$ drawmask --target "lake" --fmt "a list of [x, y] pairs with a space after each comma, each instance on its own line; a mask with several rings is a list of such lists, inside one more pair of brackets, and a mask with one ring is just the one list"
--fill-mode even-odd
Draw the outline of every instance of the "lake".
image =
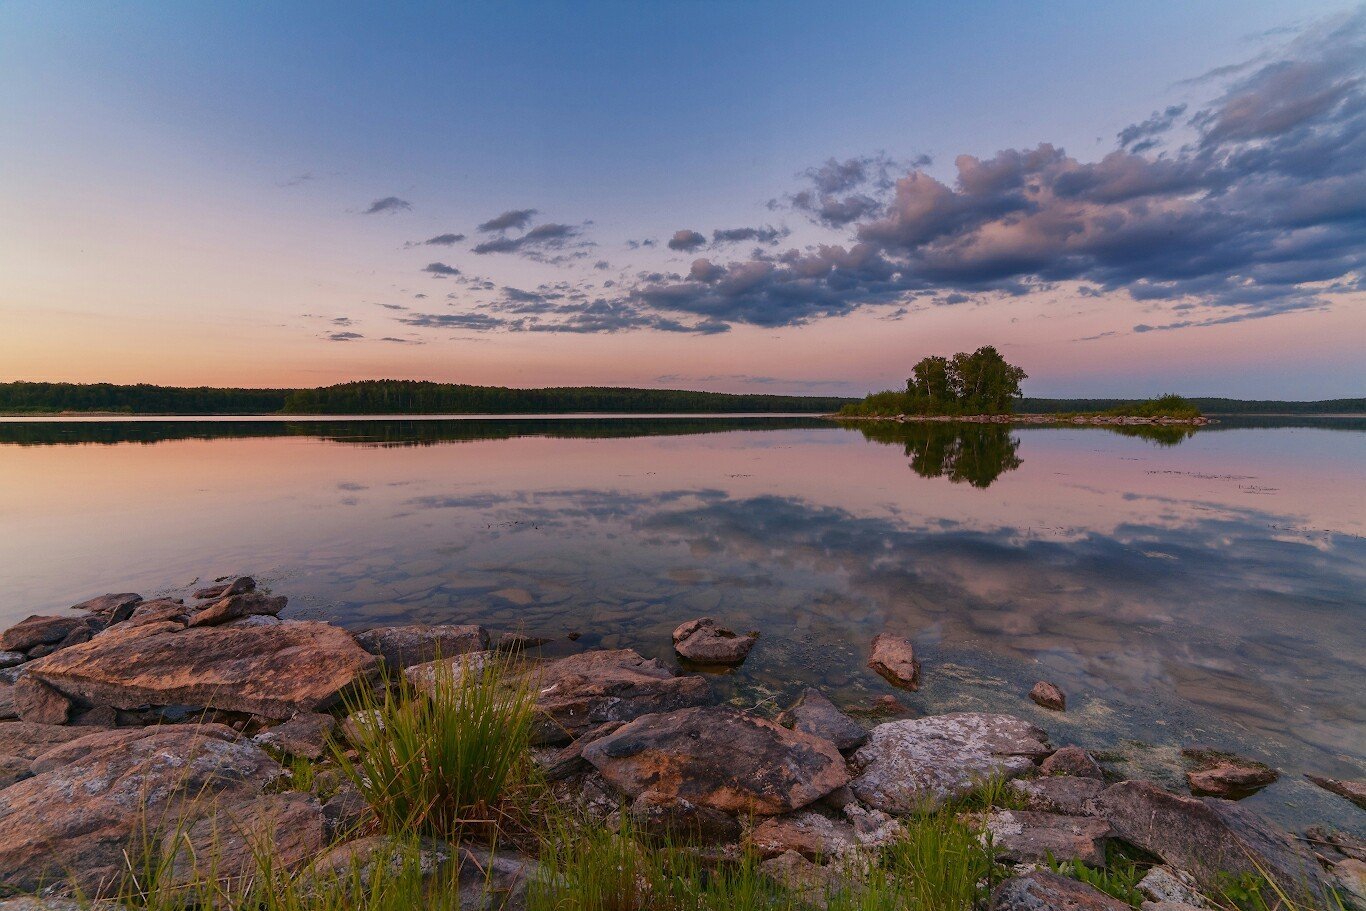
[[[669, 632], [681, 621], [706, 614], [763, 636], [742, 669], [713, 679], [721, 698], [775, 712], [813, 684], [850, 710], [893, 692], [915, 711], [1006, 710], [1045, 726], [1055, 741], [1105, 750], [1115, 769], [1178, 784], [1181, 746], [1208, 743], [1277, 765], [1283, 779], [1249, 802], [1289, 825], [1323, 820], [1360, 832], [1360, 811], [1302, 780], [1305, 771], [1352, 779], [1366, 770], [1366, 421], [1227, 420], [1207, 429], [1007, 428], [993, 425], [840, 425], [802, 416], [423, 420], [0, 420], [0, 623], [51, 612], [105, 591], [181, 594], [206, 578], [247, 573], [291, 599], [285, 616], [332, 619], [349, 627], [415, 622], [469, 622], [552, 637], [548, 652], [626, 646], [673, 663]], [[885, 630], [912, 637], [925, 665], [923, 689], [897, 692], [865, 667], [870, 639]], [[1052, 680], [1069, 695], [1067, 713], [1045, 712], [1024, 696], [1038, 679]]]

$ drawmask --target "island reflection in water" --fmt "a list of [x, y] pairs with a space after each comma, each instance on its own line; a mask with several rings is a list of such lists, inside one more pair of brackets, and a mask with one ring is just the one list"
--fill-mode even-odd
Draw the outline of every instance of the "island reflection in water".
[[[1359, 778], [1366, 755], [1366, 544], [1366, 434], [1313, 427], [1241, 429], [1232, 421], [1172, 443], [1095, 428], [1010, 428], [993, 425], [864, 425], [854, 430], [811, 418], [677, 420], [90, 422], [0, 424], [0, 567], [7, 623], [106, 591], [180, 592], [198, 577], [248, 571], [291, 598], [290, 615], [329, 617], [352, 627], [399, 622], [475, 622], [561, 637], [555, 648], [628, 647], [672, 662], [669, 633], [682, 620], [706, 614], [764, 635], [741, 670], [715, 680], [719, 696], [770, 711], [815, 684], [850, 708], [894, 690], [864, 667], [870, 638], [885, 629], [912, 636], [926, 664], [925, 687], [900, 697], [917, 712], [980, 709], [1011, 711], [1044, 726], [1058, 742], [1118, 749], [1133, 772], [1178, 779], [1177, 748], [1201, 740], [1282, 767], [1283, 780], [1251, 800], [1284, 820], [1354, 820], [1355, 808], [1302, 782], [1301, 771]], [[1069, 693], [1067, 713], [1046, 713], [1023, 696], [1042, 677]]]

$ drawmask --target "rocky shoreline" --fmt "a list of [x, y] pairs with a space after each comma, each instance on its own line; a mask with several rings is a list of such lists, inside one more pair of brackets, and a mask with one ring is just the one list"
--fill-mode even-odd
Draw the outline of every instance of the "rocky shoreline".
[[984, 415], [847, 415], [833, 414], [828, 417], [842, 421], [862, 421], [908, 423], [932, 422], [937, 423], [964, 423], [1042, 425], [1111, 426], [1183, 426], [1198, 427], [1216, 423], [1212, 419], [1202, 416], [1191, 418], [1149, 417], [1101, 415], [1004, 414]]
[[[885, 721], [868, 726], [812, 688], [774, 719], [715, 701], [705, 670], [743, 663], [757, 639], [705, 616], [680, 625], [672, 634], [678, 669], [627, 649], [586, 651], [550, 660], [534, 657], [541, 640], [511, 631], [498, 635], [473, 624], [388, 626], [353, 633], [326, 622], [280, 619], [286, 601], [243, 577], [198, 590], [189, 600], [110, 593], [75, 606], [75, 615], [30, 617], [0, 635], [0, 879], [7, 892], [44, 895], [0, 901], [0, 911], [64, 911], [63, 896], [108, 896], [149, 830], [170, 820], [191, 846], [228, 832], [228, 874], [240, 874], [261, 839], [291, 876], [308, 877], [388, 850], [369, 822], [371, 810], [355, 787], [339, 781], [331, 757], [371, 742], [352, 696], [405, 684], [427, 693], [438, 679], [511, 657], [533, 702], [532, 755], [558, 800], [609, 825], [624, 818], [644, 832], [675, 838], [716, 862], [752, 853], [762, 875], [822, 905], [819, 894], [901, 837], [909, 818], [937, 807], [970, 817], [1006, 874], [982, 906], [1003, 911], [1066, 909], [1173, 911], [1219, 907], [1230, 880], [1267, 874], [1311, 907], [1331, 907], [1330, 891], [1366, 907], [1366, 841], [1317, 827], [1291, 837], [1236, 802], [1277, 779], [1276, 769], [1194, 745], [1187, 751], [1189, 794], [1175, 794], [1147, 781], [1119, 780], [1085, 749], [1052, 743], [1046, 731], [1010, 714], [971, 712], [915, 717], [891, 697]], [[527, 886], [544, 874], [534, 857], [472, 841], [426, 846], [434, 867], [454, 868], [474, 907], [526, 908]], [[907, 638], [883, 632], [873, 642], [868, 667], [893, 685], [910, 691], [934, 678]], [[1058, 869], [1105, 870], [1116, 848], [1145, 859], [1136, 899], [1126, 902]], [[1314, 778], [1315, 783], [1366, 810], [1366, 783]], [[1066, 711], [1066, 695], [1042, 680], [1024, 698], [1053, 711]], [[1000, 786], [994, 799], [966, 807], [988, 782]], [[172, 870], [191, 871], [172, 844]]]

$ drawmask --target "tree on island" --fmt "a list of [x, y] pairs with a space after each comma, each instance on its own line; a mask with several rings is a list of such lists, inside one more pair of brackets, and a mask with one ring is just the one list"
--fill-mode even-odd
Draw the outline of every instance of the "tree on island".
[[1028, 376], [1022, 369], [1008, 363], [993, 346], [984, 346], [971, 353], [959, 352], [950, 357], [926, 356], [914, 366], [904, 393], [890, 391], [871, 395], [859, 404], [846, 407], [842, 413], [853, 415], [906, 414], [941, 415], [1010, 414], [1016, 400], [1022, 396], [1021, 384]]

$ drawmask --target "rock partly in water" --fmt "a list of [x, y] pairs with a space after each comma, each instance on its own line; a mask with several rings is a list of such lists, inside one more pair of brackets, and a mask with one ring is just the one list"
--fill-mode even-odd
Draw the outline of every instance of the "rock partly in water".
[[885, 633], [881, 633], [873, 638], [868, 666], [893, 685], [912, 691], [920, 688], [921, 664], [915, 656], [912, 643], [905, 638]]
[[1197, 796], [1211, 796], [1229, 799], [1243, 799], [1277, 780], [1279, 773], [1274, 769], [1262, 763], [1220, 751], [1204, 748], [1188, 748], [1182, 750], [1182, 755], [1193, 763], [1195, 767], [1187, 772], [1186, 777], [1191, 793]]
[[1108, 787], [1094, 802], [1098, 813], [1110, 822], [1118, 837], [1177, 868], [1191, 873], [1202, 887], [1217, 888], [1221, 874], [1269, 874], [1287, 889], [1317, 897], [1324, 893], [1315, 860], [1259, 816], [1233, 802], [1210, 798], [1200, 799], [1173, 794], [1147, 781], [1125, 781]]
[[803, 807], [848, 782], [844, 759], [829, 741], [783, 728], [771, 721], [725, 706], [692, 708], [641, 717], [584, 748], [583, 755], [616, 788], [634, 797], [649, 792], [658, 803], [684, 801], [734, 814], [776, 815]]
[[791, 726], [794, 730], [827, 739], [842, 751], [859, 747], [868, 739], [868, 732], [861, 724], [842, 712], [818, 690], [808, 687], [794, 705], [779, 716], [779, 722]]
[[536, 692], [535, 706], [537, 714], [533, 740], [540, 744], [565, 742], [598, 725], [613, 721], [629, 721], [646, 714], [667, 712], [705, 704], [711, 697], [710, 685], [701, 675], [676, 676], [654, 659], [647, 660], [631, 649], [585, 652], [541, 664], [529, 672]]
[[757, 632], [738, 635], [731, 630], [720, 626], [714, 618], [704, 617], [684, 622], [674, 630], [672, 636], [675, 651], [681, 658], [699, 665], [732, 666], [742, 664], [758, 638]]
[[1021, 810], [997, 810], [987, 816], [985, 827], [991, 838], [992, 848], [1000, 859], [1018, 863], [1042, 863], [1077, 860], [1091, 867], [1103, 867], [1106, 861], [1106, 848], [1111, 832], [1109, 824], [1100, 818]]
[[1082, 882], [1047, 871], [1038, 871], [1011, 878], [1000, 884], [991, 894], [990, 911], [1132, 911], [1131, 906]]
[[258, 733], [253, 739], [256, 744], [283, 754], [311, 760], [321, 759], [327, 751], [328, 739], [336, 727], [336, 719], [327, 714], [308, 712], [302, 712], [282, 724]]
[[21, 720], [38, 724], [55, 725], [63, 725], [69, 721], [72, 708], [72, 701], [45, 682], [27, 674], [20, 677], [13, 686], [11, 694], [15, 713]]
[[1085, 750], [1080, 747], [1070, 746], [1058, 750], [1042, 762], [1040, 768], [1044, 775], [1062, 775], [1103, 780], [1105, 774], [1098, 762]]
[[215, 708], [286, 719], [301, 711], [315, 711], [333, 704], [345, 688], [370, 677], [376, 660], [357, 646], [347, 632], [322, 622], [295, 622], [273, 627], [205, 627], [180, 630], [167, 624], [143, 629], [121, 625], [85, 644], [68, 648], [28, 665], [29, 673], [75, 700], [123, 709], [173, 705]]
[[256, 587], [256, 581], [249, 575], [237, 578], [230, 582], [225, 581], [217, 584], [202, 588], [194, 592], [193, 597], [200, 600], [219, 599], [254, 591]]
[[489, 646], [489, 635], [485, 629], [477, 625], [406, 625], [400, 626], [378, 627], [356, 634], [356, 640], [364, 650], [383, 659], [385, 668], [391, 671], [397, 671], [417, 665], [487, 650]]
[[1315, 775], [1305, 775], [1311, 782], [1328, 791], [1349, 800], [1362, 809], [1366, 809], [1366, 780], [1341, 780]]
[[1104, 782], [1095, 779], [1070, 776], [1051, 776], [1034, 779], [1021, 779], [1010, 782], [1009, 787], [1023, 799], [1026, 809], [1071, 815], [1092, 815], [1094, 809], [1089, 805], [1105, 788]]
[[884, 723], [873, 729], [869, 741], [855, 753], [853, 762], [860, 772], [850, 785], [863, 804], [890, 813], [908, 813], [966, 794], [993, 777], [1013, 778], [1033, 768], [1035, 760], [1050, 753], [1045, 732], [1014, 716], [985, 713], [956, 713]]
[[1038, 681], [1029, 693], [1030, 699], [1038, 705], [1044, 708], [1055, 711], [1065, 711], [1066, 705], [1066, 697], [1062, 690], [1052, 683], [1044, 681]]
[[38, 646], [59, 644], [69, 635], [78, 630], [87, 628], [93, 618], [77, 616], [50, 616], [32, 615], [0, 634], [0, 650], [20, 652], [28, 652]]
[[110, 625], [122, 622], [130, 616], [138, 603], [143, 600], [141, 595], [134, 593], [108, 593], [71, 606], [75, 610], [82, 610], [102, 618]]
[[256, 745], [228, 740], [231, 731], [217, 726], [183, 726], [104, 732], [88, 749], [71, 751], [71, 760], [51, 767], [0, 792], [0, 880], [13, 888], [31, 890], [67, 880], [91, 897], [108, 890], [126, 868], [126, 852], [136, 855], [138, 839], [147, 831], [157, 832], [167, 821], [178, 817], [197, 801], [241, 799], [259, 794], [283, 772], [278, 765]]

